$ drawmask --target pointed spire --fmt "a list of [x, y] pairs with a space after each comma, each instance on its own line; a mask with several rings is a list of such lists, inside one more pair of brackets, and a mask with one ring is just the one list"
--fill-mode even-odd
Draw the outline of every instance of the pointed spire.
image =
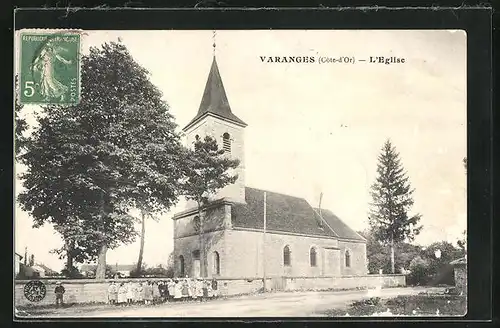
[[214, 115], [217, 117], [244, 127], [244, 126], [248, 125], [232, 113], [219, 71], [216, 59], [214, 55], [211, 67], [201, 102], [197, 115], [183, 130], [185, 130], [200, 119], [209, 113]]

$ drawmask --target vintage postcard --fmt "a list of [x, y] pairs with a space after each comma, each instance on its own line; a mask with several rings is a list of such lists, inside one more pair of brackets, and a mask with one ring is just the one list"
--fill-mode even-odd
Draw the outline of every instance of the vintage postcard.
[[457, 30], [72, 30], [17, 30], [15, 37], [16, 70], [15, 293], [15, 307], [17, 319], [79, 317], [162, 317], [374, 317], [464, 316], [467, 311], [467, 221], [466, 32]]

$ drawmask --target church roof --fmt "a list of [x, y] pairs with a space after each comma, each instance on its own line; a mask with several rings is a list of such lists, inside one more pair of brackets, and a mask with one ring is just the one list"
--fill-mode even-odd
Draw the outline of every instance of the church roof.
[[[351, 239], [363, 241], [366, 240], [358, 235], [331, 212], [322, 210], [323, 221], [317, 212], [305, 199], [278, 193], [266, 191], [266, 229], [268, 230], [302, 234]], [[263, 217], [264, 213], [263, 198], [264, 190], [246, 187], [245, 192], [245, 199], [247, 204], [234, 204], [232, 207], [232, 223], [234, 227], [258, 229], [263, 229]], [[327, 224], [323, 224], [325, 220]]]
[[191, 126], [203, 117], [209, 114], [212, 114], [224, 120], [227, 120], [242, 126], [248, 126], [245, 122], [232, 113], [223, 84], [220, 74], [215, 56], [214, 56], [211, 68], [210, 70], [205, 88], [197, 115], [184, 127], [184, 130]]
[[[321, 209], [321, 216], [326, 222], [340, 237], [350, 239], [367, 240], [359, 234], [353, 230], [331, 211], [326, 209]], [[319, 212], [319, 209], [314, 209]]]

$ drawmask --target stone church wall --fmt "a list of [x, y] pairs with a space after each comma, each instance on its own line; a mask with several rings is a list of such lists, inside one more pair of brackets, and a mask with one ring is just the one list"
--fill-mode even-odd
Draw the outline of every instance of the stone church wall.
[[[184, 275], [193, 276], [193, 264], [195, 259], [192, 252], [200, 249], [200, 241], [198, 234], [174, 239], [174, 273], [176, 277], [181, 277], [180, 266], [180, 256], [183, 256], [184, 260]], [[224, 230], [216, 231], [204, 234], [207, 259], [207, 273], [209, 277], [214, 276], [214, 252], [218, 252], [220, 261], [220, 275], [226, 275], [225, 268], [225, 260], [226, 256], [224, 244]]]
[[[204, 213], [204, 219], [203, 226], [205, 231], [210, 231], [219, 230], [224, 227], [225, 207], [220, 205], [219, 207], [211, 208], [207, 209]], [[194, 222], [194, 218], [199, 214], [196, 212], [194, 212], [188, 216], [184, 217], [174, 220], [174, 238], [178, 238], [190, 236], [199, 234], [198, 233]]]
[[[342, 274], [349, 275], [363, 275], [367, 273], [366, 266], [366, 249], [365, 244], [340, 242], [334, 239], [300, 236], [285, 234], [276, 234], [267, 232], [266, 237], [266, 276], [338, 276]], [[258, 231], [238, 230], [228, 230], [226, 236], [226, 249], [231, 258], [226, 261], [228, 267], [224, 269], [228, 277], [245, 277], [252, 276], [263, 277], [263, 233]], [[283, 249], [287, 245], [291, 248], [291, 266], [284, 266]], [[344, 268], [345, 261], [342, 254], [347, 247], [351, 252], [351, 268]], [[317, 251], [316, 266], [312, 267], [310, 263], [310, 247], [315, 247]]]
[[[355, 275], [363, 275], [368, 274], [368, 270], [366, 252], [366, 244], [359, 242], [351, 242], [339, 240], [339, 245], [340, 251], [341, 261], [343, 265], [341, 265], [341, 274], [346, 276]], [[350, 267], [346, 267], [345, 262], [346, 250], [348, 250], [350, 255]]]

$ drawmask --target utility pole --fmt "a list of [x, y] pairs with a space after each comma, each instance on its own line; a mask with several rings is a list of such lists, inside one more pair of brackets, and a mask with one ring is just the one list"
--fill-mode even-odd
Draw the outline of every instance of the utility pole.
[[263, 260], [262, 258], [263, 264], [263, 291], [267, 293], [266, 264], [266, 223], [267, 218], [266, 207], [266, 192], [264, 190], [264, 214], [263, 223], [264, 221], [263, 228]]

